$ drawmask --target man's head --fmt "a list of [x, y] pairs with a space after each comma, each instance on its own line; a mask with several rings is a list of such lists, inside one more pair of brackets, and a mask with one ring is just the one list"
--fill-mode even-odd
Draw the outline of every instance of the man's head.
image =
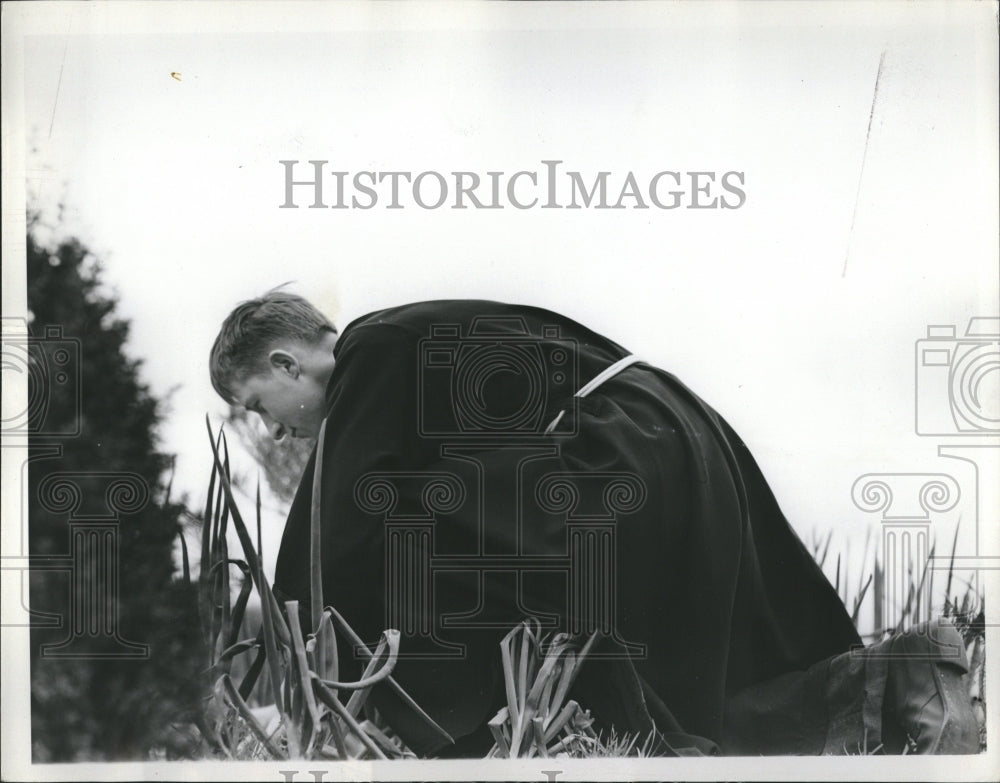
[[316, 436], [325, 413], [325, 390], [334, 366], [333, 348], [337, 337], [336, 329], [322, 313], [302, 297], [281, 291], [272, 291], [258, 298], [239, 304], [224, 321], [210, 353], [210, 370], [213, 387], [227, 402], [243, 406], [261, 416], [273, 437], [280, 440], [286, 433], [296, 437]]

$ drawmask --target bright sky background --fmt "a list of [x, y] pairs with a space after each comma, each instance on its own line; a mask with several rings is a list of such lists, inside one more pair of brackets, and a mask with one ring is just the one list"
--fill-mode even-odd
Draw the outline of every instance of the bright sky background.
[[[162, 447], [178, 455], [176, 486], [200, 507], [210, 462], [202, 418], [224, 411], [208, 384], [207, 353], [221, 321], [235, 303], [289, 280], [341, 324], [377, 308], [434, 297], [485, 297], [545, 306], [578, 319], [679, 376], [728, 419], [753, 450], [790, 521], [806, 541], [830, 530], [856, 585], [865, 534], [880, 539], [879, 515], [860, 511], [851, 500], [852, 485], [862, 474], [948, 473], [962, 486], [961, 502], [931, 523], [942, 549], [962, 519], [959, 554], [973, 555], [978, 522], [981, 554], [1000, 555], [997, 448], [982, 448], [978, 493], [972, 464], [938, 455], [942, 443], [997, 444], [996, 437], [919, 437], [915, 431], [915, 387], [947, 408], [947, 368], [916, 369], [915, 347], [930, 325], [955, 325], [960, 336], [971, 318], [999, 314], [997, 4], [988, 2], [644, 3], [137, 3], [3, 3], [3, 316], [24, 315], [23, 208], [26, 189], [51, 220], [63, 203], [61, 233], [79, 237], [101, 260], [133, 328], [129, 352], [143, 359], [143, 376], [160, 397], [174, 389]], [[645, 180], [660, 170], [744, 171], [747, 202], [740, 210], [283, 210], [282, 159], [324, 159], [339, 170], [538, 170], [548, 158], [591, 177], [604, 170], [618, 183], [630, 169]], [[6, 627], [2, 636], [4, 738], [28, 766], [22, 716], [29, 713], [26, 629]], [[18, 449], [3, 449], [3, 552], [14, 555], [24, 519]], [[915, 775], [985, 777], [991, 754], [962, 763], [911, 758]], [[1000, 399], [996, 341], [978, 387], [985, 408]], [[264, 562], [272, 574], [283, 514], [271, 499]], [[123, 766], [89, 773], [81, 766], [45, 774], [134, 779], [153, 773]], [[897, 514], [913, 513], [916, 497], [897, 476]], [[4, 412], [25, 386], [4, 376]], [[17, 590], [3, 590], [4, 618], [19, 608]], [[233, 769], [208, 765], [197, 774], [226, 780]], [[984, 346], [958, 340], [953, 357]], [[744, 758], [740, 775], [762, 774]], [[237, 455], [238, 468], [253, 471], [249, 456]]]
[[[373, 309], [428, 298], [481, 297], [535, 304], [565, 312], [676, 374], [726, 417], [751, 447], [792, 523], [804, 538], [833, 529], [858, 553], [868, 528], [878, 537], [878, 515], [861, 513], [851, 500], [851, 486], [862, 473], [947, 472], [967, 490], [959, 507], [938, 522], [938, 538], [950, 543], [954, 521], [976, 513], [968, 466], [936, 455], [942, 440], [914, 434], [914, 347], [930, 324], [955, 324], [961, 335], [971, 316], [998, 315], [996, 29], [991, 4], [968, 4], [588, 5], [572, 9], [526, 5], [222, 5], [129, 4], [95, 10], [73, 3], [28, 30], [23, 49], [23, 106], [28, 188], [50, 215], [64, 202], [63, 232], [80, 237], [101, 259], [133, 329], [129, 351], [144, 360], [144, 377], [159, 396], [175, 387], [162, 447], [178, 455], [176, 485], [200, 506], [210, 461], [202, 417], [223, 411], [208, 382], [207, 354], [220, 322], [235, 303], [288, 280], [342, 324]], [[618, 183], [630, 169], [646, 179], [662, 169], [745, 171], [746, 205], [738, 210], [389, 210], [284, 210], [281, 159], [327, 159], [331, 170], [540, 170], [546, 158], [591, 177], [603, 169]], [[269, 568], [280, 533], [280, 512], [269, 519]], [[1000, 395], [995, 366], [984, 393]]]

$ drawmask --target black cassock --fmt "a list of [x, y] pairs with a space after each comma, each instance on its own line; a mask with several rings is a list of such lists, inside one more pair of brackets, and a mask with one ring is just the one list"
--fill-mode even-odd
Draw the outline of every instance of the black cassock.
[[[584, 664], [573, 695], [602, 725], [635, 732], [656, 725], [674, 748], [712, 752], [722, 740], [726, 700], [738, 691], [845, 651], [860, 638], [835, 592], [787, 522], [747, 447], [721, 417], [670, 374], [644, 363], [631, 364], [581, 399], [572, 395], [629, 352], [562, 315], [540, 309], [485, 301], [433, 301], [379, 311], [355, 320], [344, 329], [335, 347], [336, 364], [327, 389], [328, 412], [321, 494], [324, 603], [334, 606], [368, 643], [374, 643], [384, 627], [395, 627], [403, 633], [396, 679], [458, 743], [449, 749], [381, 685], [372, 694], [373, 701], [417, 753], [481, 755], [491, 744], [484, 725], [505, 702], [498, 639], [529, 614], [554, 631], [603, 631], [598, 655]], [[275, 587], [283, 596], [309, 602], [309, 529], [314, 453], [290, 510], [278, 558]], [[361, 666], [341, 635], [341, 680], [360, 674]], [[543, 431], [564, 410], [551, 434]]]

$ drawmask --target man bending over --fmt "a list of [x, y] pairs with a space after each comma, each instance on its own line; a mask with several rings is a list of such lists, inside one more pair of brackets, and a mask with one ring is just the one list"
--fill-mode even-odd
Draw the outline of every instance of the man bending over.
[[[603, 727], [623, 732], [657, 732], [662, 753], [805, 754], [856, 752], [862, 744], [900, 753], [909, 734], [921, 752], [976, 752], [979, 738], [967, 695], [965, 650], [954, 627], [935, 622], [866, 649], [836, 593], [787, 522], [750, 452], [724, 419], [671, 374], [638, 360], [619, 345], [564, 316], [540, 308], [485, 301], [431, 301], [381, 310], [356, 319], [339, 332], [314, 306], [295, 294], [273, 292], [239, 305], [226, 319], [211, 352], [211, 381], [223, 399], [259, 414], [274, 437], [316, 437], [326, 420], [321, 486], [323, 595], [369, 643], [390, 625], [403, 634], [396, 678], [456, 741], [447, 748], [377, 686], [370, 698], [412, 749], [423, 755], [482, 756], [493, 742], [485, 724], [506, 703], [498, 640], [529, 614], [550, 630], [600, 637], [574, 686], [574, 696]], [[276, 567], [275, 592], [309, 604], [309, 538], [314, 452], [289, 512]], [[359, 675], [362, 665], [344, 645], [339, 659]]]

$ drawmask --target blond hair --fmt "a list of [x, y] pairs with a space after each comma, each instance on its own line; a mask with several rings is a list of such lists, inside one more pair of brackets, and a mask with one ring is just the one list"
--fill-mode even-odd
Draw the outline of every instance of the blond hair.
[[327, 332], [336, 332], [335, 328], [322, 312], [301, 296], [273, 289], [260, 297], [242, 302], [234, 308], [224, 321], [211, 349], [209, 365], [212, 385], [218, 394], [230, 403], [235, 403], [233, 385], [267, 370], [267, 353], [281, 339], [313, 344]]

